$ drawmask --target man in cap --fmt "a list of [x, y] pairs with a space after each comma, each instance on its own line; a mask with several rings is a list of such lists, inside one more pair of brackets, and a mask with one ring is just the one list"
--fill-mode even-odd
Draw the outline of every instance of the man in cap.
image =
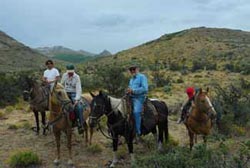
[[129, 67], [130, 74], [132, 75], [132, 76], [129, 82], [129, 85], [127, 90], [127, 94], [129, 94], [131, 98], [133, 107], [133, 114], [135, 119], [136, 133], [137, 137], [141, 135], [141, 113], [143, 109], [143, 104], [145, 100], [146, 96], [146, 95], [148, 92], [148, 84], [147, 77], [143, 74], [139, 72], [139, 69], [137, 65], [133, 65]]
[[83, 107], [81, 97], [82, 93], [81, 82], [79, 75], [75, 73], [75, 69], [74, 65], [71, 64], [66, 66], [67, 71], [63, 75], [61, 81], [61, 82], [65, 88], [66, 92], [67, 92], [68, 96], [71, 100], [74, 105], [75, 110], [77, 119], [78, 121], [78, 131], [80, 134], [83, 133], [83, 126], [84, 122], [83, 115]]

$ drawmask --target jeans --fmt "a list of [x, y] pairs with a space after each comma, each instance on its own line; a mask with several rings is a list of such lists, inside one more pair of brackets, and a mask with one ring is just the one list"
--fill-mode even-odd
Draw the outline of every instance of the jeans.
[[[75, 110], [74, 108], [76, 115], [77, 119], [79, 119], [79, 122], [80, 126], [83, 126], [84, 121], [83, 114], [83, 106], [81, 101], [79, 101], [75, 107]], [[76, 93], [72, 92], [67, 92], [68, 96], [72, 102], [73, 104], [75, 101]]]
[[145, 97], [143, 96], [144, 97], [140, 97], [132, 98], [133, 108], [133, 113], [135, 121], [136, 130], [136, 134], [138, 135], [141, 135], [141, 115], [143, 108], [143, 104], [145, 100]]

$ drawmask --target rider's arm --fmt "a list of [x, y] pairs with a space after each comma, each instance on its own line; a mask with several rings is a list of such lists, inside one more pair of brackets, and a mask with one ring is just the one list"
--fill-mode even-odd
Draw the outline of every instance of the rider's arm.
[[145, 94], [148, 92], [148, 84], [147, 79], [145, 75], [141, 75], [139, 81], [140, 79], [141, 84], [140, 87], [136, 88], [133, 88], [132, 93], [136, 95]]
[[76, 89], [76, 95], [75, 100], [78, 101], [81, 99], [82, 91], [80, 78], [81, 77], [77, 76]]

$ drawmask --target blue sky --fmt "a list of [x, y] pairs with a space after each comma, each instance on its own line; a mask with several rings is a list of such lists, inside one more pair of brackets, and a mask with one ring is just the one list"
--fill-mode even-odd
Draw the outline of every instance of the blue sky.
[[113, 53], [130, 48], [160, 37], [161, 35], [195, 27], [202, 27], [200, 26], [237, 29], [248, 31], [250, 30], [250, 0], [0, 0], [0, 30], [5, 32], [12, 37], [25, 44], [31, 47], [40, 47], [60, 45], [77, 50], [81, 49], [99, 54], [105, 48]]

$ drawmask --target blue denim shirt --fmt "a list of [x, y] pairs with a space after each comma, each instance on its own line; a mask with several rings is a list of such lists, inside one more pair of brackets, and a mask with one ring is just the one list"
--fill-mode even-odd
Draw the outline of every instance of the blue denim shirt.
[[130, 79], [129, 84], [129, 89], [130, 87], [133, 91], [133, 95], [132, 93], [131, 97], [141, 97], [145, 96], [148, 92], [148, 85], [147, 78], [144, 74], [138, 73]]

